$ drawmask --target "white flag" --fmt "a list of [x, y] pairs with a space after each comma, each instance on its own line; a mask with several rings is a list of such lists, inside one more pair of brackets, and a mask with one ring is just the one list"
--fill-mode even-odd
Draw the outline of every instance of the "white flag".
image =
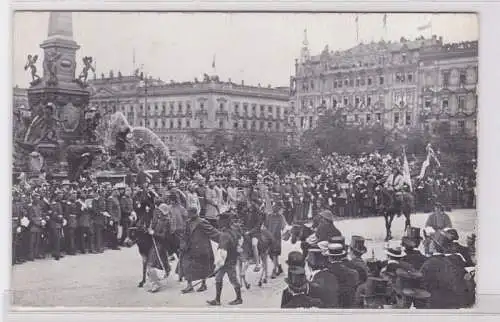
[[430, 21], [426, 24], [418, 27], [417, 30], [421, 31], [429, 29], [432, 27], [432, 22]]

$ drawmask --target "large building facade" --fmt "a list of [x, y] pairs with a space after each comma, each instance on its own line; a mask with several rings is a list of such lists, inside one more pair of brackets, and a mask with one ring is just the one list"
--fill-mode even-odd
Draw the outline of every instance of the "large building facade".
[[[474, 100], [477, 83], [477, 42], [458, 44], [444, 44], [441, 37], [434, 36], [429, 39], [422, 37], [412, 40], [402, 39], [398, 42], [387, 42], [383, 41], [360, 45], [344, 51], [331, 51], [326, 47], [320, 55], [311, 56], [308, 47], [307, 36], [304, 40], [300, 58], [295, 62], [295, 75], [291, 77], [290, 120], [291, 126], [289, 135], [294, 136], [314, 127], [322, 112], [328, 109], [338, 110], [347, 122], [362, 125], [382, 124], [385, 128], [395, 133], [405, 132], [410, 129], [421, 128], [432, 128], [428, 124], [434, 117], [443, 118], [456, 117], [451, 114], [437, 113], [437, 103], [445, 101], [450, 111], [468, 111], [457, 116], [458, 127], [462, 126], [463, 117], [474, 118], [478, 107]], [[441, 86], [443, 81], [441, 75], [449, 75], [450, 80], [446, 88]], [[424, 107], [432, 107], [433, 114], [425, 112]], [[467, 121], [465, 127], [473, 129], [473, 122]]]
[[166, 143], [181, 140], [187, 135], [194, 133], [205, 133], [219, 129], [232, 133], [267, 132], [274, 135], [283, 135], [287, 127], [289, 96], [289, 88], [276, 88], [239, 84], [229, 81], [223, 82], [216, 76], [205, 75], [203, 80], [198, 81], [178, 83], [174, 82], [166, 83], [150, 78], [146, 81], [142, 81], [140, 77], [136, 76], [107, 77], [92, 81], [93, 94], [91, 98], [91, 103], [98, 107], [115, 111], [121, 111], [131, 126], [147, 127], [157, 134]]

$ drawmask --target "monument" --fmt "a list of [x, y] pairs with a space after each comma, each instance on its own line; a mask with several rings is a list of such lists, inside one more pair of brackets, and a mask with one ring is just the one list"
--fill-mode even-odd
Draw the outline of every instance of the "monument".
[[99, 121], [99, 113], [89, 107], [90, 90], [87, 85], [88, 70], [96, 71], [92, 65], [92, 57], [83, 57], [84, 68], [78, 78], [75, 77], [77, 68], [76, 53], [81, 47], [73, 40], [72, 12], [50, 12], [48, 31], [48, 38], [39, 45], [43, 50], [43, 59], [42, 76], [38, 76], [36, 66], [38, 55], [29, 55], [25, 70], [29, 68], [32, 78], [28, 92], [28, 102], [32, 111], [32, 119], [21, 140], [16, 140], [16, 146], [24, 151], [26, 155], [37, 154], [41, 155], [44, 163], [43, 168], [48, 173], [66, 173], [74, 179], [75, 171], [81, 171], [81, 161], [88, 164], [90, 153], [90, 160], [95, 153], [101, 151], [101, 147], [97, 145], [95, 131]]

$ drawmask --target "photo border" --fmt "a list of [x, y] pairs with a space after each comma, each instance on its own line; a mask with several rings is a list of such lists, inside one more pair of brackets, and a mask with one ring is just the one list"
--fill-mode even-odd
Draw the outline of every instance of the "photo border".
[[[474, 309], [466, 310], [304, 310], [285, 311], [280, 309], [216, 309], [124, 308], [117, 309], [103, 308], [22, 308], [5, 314], [9, 321], [77, 321], [81, 320], [104, 321], [115, 319], [122, 321], [152, 321], [185, 318], [196, 320], [233, 320], [265, 319], [293, 321], [304, 319], [304, 315], [313, 314], [313, 320], [320, 321], [338, 316], [343, 319], [354, 319], [358, 321], [373, 321], [374, 316], [388, 321], [404, 319], [418, 321], [434, 317], [447, 320], [459, 321], [472, 318], [486, 321], [500, 314], [500, 261], [497, 248], [500, 219], [495, 210], [500, 209], [500, 199], [496, 189], [496, 183], [500, 183], [500, 145], [494, 140], [500, 136], [500, 119], [495, 108], [500, 74], [497, 63], [500, 56], [498, 17], [500, 17], [500, 6], [499, 2], [457, 1], [374, 1], [176, 1], [15, 1], [1, 10], [3, 26], [2, 38], [5, 45], [2, 58], [4, 83], [0, 93], [7, 108], [0, 109], [2, 114], [0, 130], [6, 140], [0, 140], [4, 151], [11, 151], [12, 59], [12, 22], [13, 10], [52, 10], [91, 11], [95, 10], [114, 11], [262, 11], [299, 11], [303, 12], [320, 11], [336, 12], [340, 11], [401, 12], [406, 11], [479, 12], [479, 71], [478, 94], [480, 86], [478, 121], [478, 171], [477, 184], [478, 242], [477, 303]], [[10, 245], [10, 215], [11, 154], [5, 153], [4, 165], [0, 169], [9, 180], [2, 180], [5, 190], [0, 196], [4, 208], [3, 245]], [[10, 283], [10, 249], [4, 246], [0, 251], [3, 256], [2, 279], [2, 288], [8, 290]], [[4, 309], [9, 310], [10, 293], [6, 290], [2, 303]]]

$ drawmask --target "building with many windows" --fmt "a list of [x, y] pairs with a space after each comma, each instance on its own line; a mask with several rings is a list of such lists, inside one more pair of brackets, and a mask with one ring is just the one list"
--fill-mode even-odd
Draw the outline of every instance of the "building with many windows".
[[230, 81], [224, 82], [217, 77], [205, 75], [202, 81], [166, 83], [149, 78], [146, 82], [142, 81], [139, 76], [123, 76], [119, 78], [110, 77], [92, 81], [93, 94], [91, 98], [91, 103], [97, 106], [122, 112], [132, 126], [144, 126], [151, 129], [167, 143], [179, 139], [194, 132], [199, 133], [204, 133], [217, 129], [225, 130], [230, 133], [261, 132], [267, 132], [271, 134], [280, 135], [284, 133], [287, 125], [288, 114], [289, 88], [276, 88], [238, 84]]
[[[300, 58], [295, 62], [295, 75], [290, 78], [291, 95], [290, 102], [290, 135], [295, 136], [306, 130], [314, 127], [320, 115], [327, 109], [340, 110], [344, 119], [348, 122], [363, 125], [383, 124], [385, 128], [396, 134], [414, 128], [423, 128], [424, 118], [422, 114], [426, 99], [431, 96], [434, 108], [439, 96], [465, 101], [471, 108], [469, 112], [476, 111], [472, 107], [474, 94], [472, 94], [477, 83], [477, 48], [477, 42], [465, 43], [467, 45], [444, 44], [441, 37], [433, 36], [429, 39], [422, 37], [412, 40], [401, 38], [399, 42], [374, 42], [359, 45], [345, 51], [330, 51], [327, 45], [319, 55], [313, 56], [309, 53], [307, 36], [305, 36]], [[466, 97], [454, 95], [447, 91], [460, 90], [455, 87], [442, 90], [430, 95], [428, 91], [431, 84], [425, 85], [424, 79], [435, 84], [442, 70], [450, 70], [451, 79], [457, 80], [466, 75], [467, 84], [462, 88], [468, 90]], [[443, 114], [439, 117], [450, 117], [450, 114]], [[422, 77], [430, 73], [432, 78]], [[461, 124], [462, 120], [456, 120]]]

